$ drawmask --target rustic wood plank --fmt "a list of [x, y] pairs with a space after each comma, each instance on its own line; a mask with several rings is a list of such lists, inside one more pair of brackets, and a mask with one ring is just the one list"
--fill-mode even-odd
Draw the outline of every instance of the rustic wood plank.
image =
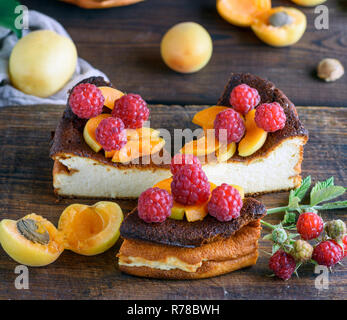
[[[330, 0], [324, 4], [329, 7], [330, 22], [328, 30], [316, 30], [314, 26], [314, 8], [299, 7], [287, 0], [273, 0], [273, 6], [281, 5], [298, 7], [308, 16], [308, 27], [304, 37], [293, 47], [277, 49], [270, 47], [260, 41], [249, 28], [241, 28], [230, 25], [219, 16], [215, 7], [215, 0], [188, 1], [184, 0], [149, 0], [132, 6], [102, 10], [86, 10], [58, 1], [22, 0], [30, 9], [35, 9], [55, 18], [64, 25], [77, 45], [79, 55], [107, 74], [115, 85], [124, 91], [140, 93], [150, 103], [185, 104], [189, 103], [202, 104], [215, 104], [230, 72], [250, 72], [272, 81], [280, 88], [285, 88], [287, 96], [291, 97], [297, 105], [316, 105], [345, 106], [346, 98], [346, 77], [332, 84], [327, 84], [315, 77], [314, 70], [321, 59], [331, 57], [339, 59], [347, 67], [346, 45], [347, 41], [346, 26], [346, 7], [344, 0]], [[161, 37], [172, 25], [184, 21], [195, 21], [207, 28], [213, 38], [214, 50], [212, 58], [207, 67], [195, 74], [185, 75], [176, 73], [167, 68], [161, 59], [159, 49]]]
[[[330, 275], [329, 290], [320, 292], [314, 287], [315, 276], [310, 265], [300, 271], [301, 279], [294, 278], [287, 282], [267, 277], [269, 273], [267, 266], [268, 257], [261, 251], [259, 260], [256, 266], [211, 279], [192, 281], [166, 281], [143, 279], [130, 276], [120, 273], [115, 256], [119, 248], [120, 242], [106, 253], [93, 257], [86, 257], [65, 251], [54, 264], [41, 268], [30, 268], [30, 290], [17, 291], [14, 287], [14, 269], [17, 264], [0, 249], [0, 299], [74, 299], [83, 298], [106, 299], [233, 299], [269, 299], [278, 298], [301, 299], [338, 299], [347, 295], [347, 267], [337, 266], [334, 273]], [[75, 202], [93, 204], [94, 200], [77, 200], [65, 199], [58, 202], [53, 193], [51, 171], [53, 162], [48, 158], [50, 133], [55, 127], [62, 113], [63, 106], [25, 106], [0, 109], [0, 219], [5, 218], [17, 219], [31, 212], [36, 212], [56, 224], [60, 214], [67, 205]], [[298, 110], [302, 120], [310, 132], [310, 139], [305, 149], [303, 169], [304, 175], [312, 174], [315, 180], [335, 176], [336, 184], [345, 184], [347, 180], [347, 146], [346, 142], [347, 126], [347, 110], [342, 108], [299, 107]], [[176, 128], [195, 127], [191, 122], [193, 114], [204, 106], [167, 106], [152, 106], [152, 127]], [[289, 193], [277, 193], [260, 197], [268, 207], [284, 205]], [[347, 219], [346, 211], [339, 210], [323, 214], [324, 217]], [[136, 201], [118, 201], [126, 213], [136, 205]], [[270, 251], [269, 243], [261, 240], [260, 245], [261, 250]], [[266, 220], [277, 222], [278, 214]]]

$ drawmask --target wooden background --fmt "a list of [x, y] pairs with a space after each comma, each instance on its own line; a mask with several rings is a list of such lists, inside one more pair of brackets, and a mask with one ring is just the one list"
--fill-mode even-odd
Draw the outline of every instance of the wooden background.
[[[339, 58], [347, 68], [347, 35], [346, 31], [347, 5], [345, 0], [328, 0], [330, 19], [329, 30], [319, 31], [314, 28], [314, 8], [302, 8], [308, 18], [308, 29], [299, 43], [289, 48], [274, 49], [259, 41], [251, 30], [235, 27], [224, 21], [215, 11], [215, 0], [151, 0], [129, 7], [87, 11], [55, 0], [22, 0], [28, 7], [42, 12], [56, 19], [64, 25], [76, 44], [80, 56], [107, 74], [113, 83], [122, 90], [141, 94], [148, 102], [170, 105], [153, 108], [152, 123], [155, 127], [173, 128], [190, 127], [193, 114], [202, 107], [181, 107], [176, 105], [196, 104], [201, 105], [216, 103], [230, 72], [250, 72], [271, 80], [280, 88], [298, 105], [310, 106], [317, 105], [331, 107], [300, 107], [299, 113], [310, 133], [310, 140], [305, 149], [303, 176], [310, 174], [317, 180], [335, 176], [337, 184], [346, 184], [347, 167], [347, 113], [345, 108], [347, 98], [346, 77], [332, 84], [327, 84], [315, 77], [315, 69], [318, 62], [325, 57]], [[30, 290], [15, 291], [14, 285], [16, 264], [0, 249], [0, 299], [94, 298], [99, 299], [198, 299], [272, 299], [276, 298], [305, 299], [347, 299], [347, 267], [337, 266], [330, 276], [329, 290], [319, 291], [314, 287], [315, 276], [311, 265], [300, 271], [301, 279], [294, 278], [287, 282], [268, 277], [267, 256], [262, 252], [256, 266], [215, 278], [189, 282], [140, 279], [122, 274], [118, 271], [115, 256], [120, 244], [98, 257], [83, 257], [66, 250], [55, 264], [42, 268], [30, 268]], [[51, 173], [52, 161], [48, 159], [50, 131], [54, 130], [63, 110], [62, 106], [35, 106], [27, 107], [4, 108], [0, 110], [0, 217], [17, 219], [31, 212], [41, 214], [56, 224], [63, 209], [77, 200], [64, 200], [57, 202], [53, 194]], [[160, 39], [169, 27], [181, 21], [195, 21], [207, 28], [213, 38], [214, 53], [208, 66], [196, 74], [184, 75], [173, 72], [164, 65], [159, 54]], [[283, 205], [287, 199], [288, 193], [279, 193], [261, 197], [268, 207]], [[346, 219], [346, 210], [324, 213], [324, 217]], [[135, 206], [136, 202], [119, 201], [126, 213]], [[274, 5], [296, 6], [288, 0], [273, 0]], [[261, 250], [270, 250], [269, 244], [261, 240]], [[93, 204], [92, 200], [78, 200], [78, 202]], [[275, 216], [268, 220], [276, 223], [279, 217]]]
[[[257, 38], [249, 28], [241, 28], [233, 26], [222, 19], [215, 10], [215, 0], [147, 0], [133, 6], [103, 10], [86, 10], [55, 0], [22, 0], [28, 7], [42, 12], [58, 20], [67, 30], [76, 44], [80, 56], [107, 74], [114, 84], [122, 90], [141, 94], [143, 98], [151, 103], [180, 104], [214, 104], [221, 93], [230, 72], [249, 72], [269, 79], [282, 88], [296, 105], [346, 106], [346, 77], [333, 84], [327, 84], [315, 77], [316, 66], [321, 59], [328, 57], [338, 58], [347, 69], [347, 0], [329, 0], [325, 3], [329, 6], [330, 21], [329, 30], [315, 30], [314, 25], [314, 8], [299, 7], [289, 0], [272, 0], [273, 5], [293, 6], [302, 9], [308, 19], [308, 28], [300, 42], [290, 48], [273, 48], [266, 45]], [[207, 67], [195, 74], [187, 75], [178, 74], [171, 70], [162, 62], [159, 51], [160, 41], [164, 33], [174, 24], [186, 21], [194, 21], [203, 25], [213, 37], [214, 53]]]
[[[120, 244], [120, 240], [117, 245], [103, 254], [92, 257], [84, 257], [65, 250], [56, 262], [46, 267], [29, 269], [30, 290], [16, 290], [14, 286], [15, 275], [14, 270], [18, 264], [9, 258], [4, 251], [0, 249], [0, 299], [77, 299], [81, 298], [108, 299], [262, 299], [347, 299], [347, 266], [336, 266], [329, 280], [329, 290], [318, 291], [315, 287], [315, 276], [312, 265], [305, 266], [300, 272], [300, 280], [295, 277], [286, 282], [275, 278], [269, 278], [268, 257], [263, 251], [270, 252], [269, 241], [260, 241], [260, 258], [255, 266], [210, 279], [189, 281], [167, 281], [138, 278], [122, 274], [118, 269], [116, 255]], [[0, 218], [18, 219], [31, 212], [42, 215], [56, 225], [63, 209], [70, 204], [77, 203], [94, 204], [96, 200], [65, 199], [59, 202], [53, 194], [51, 171], [53, 162], [48, 158], [50, 134], [61, 116], [64, 107], [58, 106], [36, 106], [32, 107], [13, 107], [0, 109]], [[346, 143], [347, 123], [345, 108], [300, 107], [298, 109], [300, 117], [310, 132], [310, 139], [305, 149], [303, 168], [303, 176], [311, 174], [315, 181], [325, 179], [333, 175], [338, 186], [347, 182], [347, 147]], [[193, 128], [192, 117], [203, 106], [156, 106], [151, 109], [151, 125], [156, 128]], [[268, 208], [285, 205], [289, 194], [285, 192], [260, 197]], [[338, 218], [347, 221], [346, 210], [324, 212], [322, 217], [331, 219]], [[118, 201], [125, 213], [136, 207], [136, 201]], [[280, 218], [278, 214], [271, 217], [266, 217], [267, 222], [278, 223]]]

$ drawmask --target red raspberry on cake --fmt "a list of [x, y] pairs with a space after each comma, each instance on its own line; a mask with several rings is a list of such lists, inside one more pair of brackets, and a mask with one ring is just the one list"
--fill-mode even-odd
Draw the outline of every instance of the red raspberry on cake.
[[142, 99], [140, 95], [130, 93], [121, 97], [121, 98], [115, 101], [114, 107], [112, 111], [112, 116], [120, 118], [124, 123], [126, 128], [130, 128], [134, 129], [143, 127], [144, 122], [148, 119], [150, 112], [147, 106], [147, 103]]
[[307, 212], [300, 214], [296, 225], [298, 233], [299, 233], [302, 239], [307, 240], [311, 240], [316, 238], [322, 233], [324, 225], [322, 218], [317, 214], [312, 212]]
[[228, 109], [219, 113], [218, 113], [214, 122], [215, 135], [217, 139], [223, 136], [224, 132], [220, 130], [226, 130], [226, 135], [227, 143], [235, 142], [239, 142], [242, 138], [245, 132], [245, 125], [244, 121], [242, 117], [239, 113], [232, 109]]
[[154, 188], [150, 188], [143, 192], [141, 194], [138, 200], [138, 214], [141, 219], [148, 223], [155, 222], [162, 222], [166, 220], [171, 214], [171, 210], [173, 205], [173, 200], [171, 195], [165, 190], [156, 187]]
[[327, 240], [320, 243], [315, 247], [312, 255], [312, 259], [316, 261], [319, 265], [324, 265], [328, 267], [330, 267], [334, 265], [340, 261], [343, 257], [343, 251], [340, 245], [339, 245], [333, 240]]
[[171, 190], [174, 200], [182, 204], [186, 205], [190, 205], [201, 204], [207, 202], [210, 196], [210, 184], [206, 175], [202, 169], [198, 166], [189, 164], [182, 167], [173, 177], [171, 184]]
[[69, 98], [69, 104], [73, 113], [77, 115], [80, 118], [85, 119], [89, 119], [98, 116], [102, 111], [105, 99], [100, 89], [94, 85], [89, 83], [83, 83], [76, 86], [72, 91]]
[[269, 263], [269, 268], [273, 271], [276, 276], [284, 280], [286, 280], [290, 279], [295, 270], [296, 266], [296, 264], [295, 260], [291, 255], [280, 249], [281, 250], [277, 250], [275, 254], [270, 258]]
[[211, 198], [208, 203], [208, 211], [210, 215], [214, 217], [218, 220], [222, 222], [229, 221], [236, 218], [240, 216], [240, 212], [243, 205], [242, 199], [240, 194], [238, 190], [230, 185], [223, 183], [222, 185], [216, 188], [212, 192]]
[[196, 167], [202, 168], [200, 161], [196, 156], [189, 154], [181, 154], [179, 153], [174, 156], [171, 161], [171, 167], [170, 165], [171, 173], [174, 175], [184, 166], [188, 164], [198, 166]]
[[106, 151], [120, 150], [127, 142], [127, 137], [125, 129], [124, 124], [121, 119], [117, 118], [110, 117], [102, 120], [98, 126], [96, 130], [96, 140], [103, 148]]
[[261, 99], [257, 89], [251, 87], [246, 84], [242, 84], [237, 86], [231, 92], [229, 101], [232, 107], [238, 112], [244, 115], [246, 114], [259, 104], [259, 103]]
[[276, 102], [271, 103], [265, 103], [260, 105], [256, 108], [255, 117], [255, 121], [257, 126], [268, 132], [274, 132], [284, 128], [286, 121], [286, 116], [284, 111], [280, 104]]

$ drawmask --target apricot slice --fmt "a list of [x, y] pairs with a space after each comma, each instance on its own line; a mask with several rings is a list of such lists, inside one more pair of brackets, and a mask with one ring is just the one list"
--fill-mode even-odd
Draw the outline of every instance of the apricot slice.
[[148, 139], [134, 140], [129, 140], [125, 146], [119, 150], [115, 151], [111, 161], [116, 162], [125, 163], [133, 160], [143, 156], [154, 154], [158, 152], [163, 148], [165, 144], [165, 140], [161, 138], [152, 139]]
[[193, 118], [192, 122], [200, 126], [205, 130], [214, 128], [214, 121], [218, 113], [219, 113], [227, 109], [228, 109], [228, 107], [218, 106], [214, 106], [209, 108], [208, 108], [196, 113]]
[[114, 107], [114, 102], [120, 98], [124, 95], [124, 93], [114, 88], [105, 86], [103, 87], [98, 87], [101, 91], [105, 99], [104, 104], [107, 107], [112, 110]]
[[215, 137], [214, 132], [208, 132], [208, 134], [196, 140], [193, 140], [185, 144], [181, 150], [180, 149], [180, 153], [187, 154], [192, 154], [196, 156], [204, 156], [215, 152], [219, 149], [220, 145], [218, 140]]
[[271, 9], [271, 0], [217, 0], [216, 4], [218, 13], [220, 14], [223, 19], [234, 25], [244, 27], [250, 26], [253, 22], [256, 15], [267, 10]]
[[[208, 213], [207, 206], [207, 202], [201, 205], [196, 205], [186, 206], [182, 204], [178, 203], [174, 201], [173, 206], [171, 212], [170, 218], [178, 220], [183, 220], [185, 214], [187, 221], [192, 222], [204, 219], [204, 218]], [[153, 186], [168, 191], [171, 195], [171, 187], [172, 177], [167, 179], [163, 180]], [[211, 192], [217, 186], [210, 182]]]
[[[299, 10], [295, 8], [277, 7], [272, 9], [257, 16], [251, 26], [252, 29], [255, 33], [259, 39], [272, 46], [278, 47], [289, 46], [295, 44], [303, 35], [306, 29], [307, 23], [306, 16]], [[276, 19], [275, 13], [279, 17], [283, 17], [287, 16], [287, 22], [289, 23], [283, 25], [283, 19]], [[271, 25], [270, 21], [275, 21], [278, 20], [278, 26]], [[281, 13], [281, 16], [278, 14]]]
[[102, 146], [97, 142], [95, 134], [98, 126], [102, 120], [112, 116], [109, 114], [101, 114], [97, 116], [90, 119], [89, 119], [84, 128], [83, 135], [85, 141], [93, 151], [97, 153], [98, 152], [102, 149]]
[[323, 3], [327, 1], [328, 0], [291, 0], [298, 5], [305, 6], [315, 6]]
[[267, 136], [267, 132], [257, 126], [254, 119], [256, 110], [252, 109], [245, 117], [246, 121], [245, 120], [246, 131], [245, 135], [239, 143], [238, 148], [239, 156], [246, 157], [254, 153], [262, 147], [266, 140]]
[[60, 232], [64, 234], [64, 242], [65, 248], [82, 255], [90, 256], [99, 254], [104, 252], [113, 246], [118, 239], [120, 234], [119, 230], [121, 223], [123, 220], [123, 213], [119, 205], [113, 202], [102, 201], [90, 206], [79, 204], [72, 204], [65, 209], [59, 219], [58, 228]]
[[216, 152], [216, 155], [218, 162], [225, 162], [229, 159], [235, 154], [236, 148], [236, 144], [237, 143], [233, 142], [226, 145], [222, 145], [222, 143], [220, 147]]
[[3, 219], [0, 223], [0, 243], [7, 254], [18, 263], [30, 266], [44, 266], [54, 262], [60, 255], [64, 249], [61, 236], [58, 231], [52, 223], [40, 216], [32, 213], [17, 221], [7, 219]]
[[161, 132], [152, 128], [144, 127], [141, 128], [133, 129], [126, 129], [127, 139], [130, 140], [137, 140], [145, 138], [158, 138]]

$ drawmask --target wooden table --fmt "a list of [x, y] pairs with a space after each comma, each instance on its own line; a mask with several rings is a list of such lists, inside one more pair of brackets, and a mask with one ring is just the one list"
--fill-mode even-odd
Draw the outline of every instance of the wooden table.
[[[298, 105], [323, 105], [345, 107], [347, 98], [346, 77], [333, 84], [327, 84], [315, 77], [315, 68], [320, 60], [327, 57], [338, 58], [347, 69], [347, 35], [346, 31], [347, 5], [345, 0], [330, 0], [325, 3], [329, 8], [330, 22], [328, 30], [316, 30], [314, 26], [314, 8], [305, 8], [297, 6], [289, 0], [271, 0], [274, 6], [282, 5], [298, 7], [308, 16], [308, 28], [300, 42], [291, 47], [278, 49], [270, 47], [260, 41], [249, 28], [241, 28], [233, 26], [222, 19], [215, 10], [215, 0], [148, 0], [132, 6], [102, 10], [86, 10], [58, 1], [22, 0], [28, 7], [42, 12], [56, 19], [63, 24], [76, 44], [80, 56], [107, 74], [113, 83], [122, 90], [141, 94], [149, 103], [182, 104], [215, 104], [231, 72], [250, 72], [271, 80], [280, 88]], [[187, 75], [178, 74], [167, 68], [161, 59], [159, 48], [161, 39], [166, 30], [175, 24], [184, 21], [195, 21], [206, 27], [213, 39], [214, 51], [212, 58], [207, 67], [195, 74]]]
[[[12, 260], [0, 248], [0, 299], [77, 299], [81, 298], [108, 299], [272, 299], [345, 299], [347, 295], [347, 266], [337, 266], [330, 276], [329, 289], [321, 291], [315, 288], [315, 276], [312, 265], [300, 269], [300, 280], [295, 277], [286, 282], [273, 278], [269, 278], [268, 257], [263, 251], [270, 251], [269, 242], [260, 240], [260, 258], [255, 266], [234, 272], [230, 274], [209, 279], [192, 281], [166, 281], [137, 278], [123, 274], [117, 269], [117, 260], [115, 256], [119, 248], [120, 241], [111, 249], [103, 254], [92, 257], [81, 256], [68, 251], [64, 252], [56, 262], [46, 267], [29, 269], [29, 290], [16, 290], [13, 283], [18, 275], [13, 272], [18, 264]], [[53, 193], [51, 171], [53, 162], [48, 158], [50, 134], [55, 128], [63, 110], [63, 106], [23, 106], [0, 109], [0, 218], [17, 219], [29, 213], [34, 212], [43, 216], [56, 224], [61, 213], [66, 206], [75, 202], [93, 204], [93, 200], [77, 200], [65, 199], [58, 202]], [[337, 185], [347, 184], [347, 147], [346, 143], [347, 125], [347, 108], [301, 107], [298, 110], [303, 123], [310, 130], [310, 139], [305, 149], [303, 168], [303, 176], [311, 174], [315, 181], [325, 179], [333, 175]], [[194, 127], [190, 122], [194, 113], [204, 106], [173, 106], [152, 106], [151, 124], [155, 128], [179, 128]], [[285, 204], [289, 195], [285, 192], [260, 197], [267, 207], [277, 207]], [[331, 219], [340, 218], [347, 222], [346, 210], [323, 212], [323, 217]], [[128, 212], [136, 205], [136, 201], [118, 201], [124, 211]], [[265, 219], [275, 224], [279, 221], [280, 215], [275, 215]]]

